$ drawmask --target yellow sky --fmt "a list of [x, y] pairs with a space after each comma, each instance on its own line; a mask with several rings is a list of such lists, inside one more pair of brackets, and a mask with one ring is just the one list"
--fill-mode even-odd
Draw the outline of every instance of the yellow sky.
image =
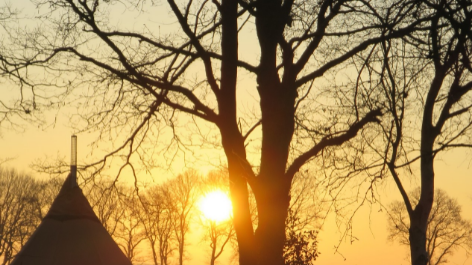
[[[340, 254], [334, 253], [334, 247], [338, 244], [341, 232], [337, 227], [333, 216], [328, 217], [319, 236], [319, 249], [321, 253], [318, 259], [318, 264], [375, 265], [381, 264], [388, 265], [395, 265], [408, 264], [407, 248], [396, 243], [387, 241], [386, 217], [384, 212], [379, 212], [381, 206], [375, 205], [371, 207], [366, 206], [354, 217], [353, 230], [354, 236], [358, 239], [351, 244], [348, 240], [343, 242], [339, 250]], [[3, 136], [0, 140], [0, 158], [13, 157], [16, 158], [5, 165], [17, 169], [32, 172], [27, 166], [37, 159], [63, 157], [69, 162], [70, 142], [70, 135], [74, 132], [64, 126], [65, 122], [60, 119], [55, 128], [50, 128], [45, 131], [32, 127], [23, 133], [4, 131]], [[457, 198], [463, 209], [463, 216], [472, 221], [472, 173], [470, 161], [471, 153], [464, 150], [457, 150], [438, 157], [436, 161], [436, 187], [443, 189], [452, 197]], [[196, 233], [189, 248], [189, 256], [193, 257], [195, 264], [207, 264], [206, 254], [202, 256], [200, 236]], [[384, 204], [401, 199], [392, 180], [380, 186], [379, 190]], [[89, 154], [86, 144], [86, 135], [79, 135], [78, 139], [79, 165]], [[451, 260], [452, 264], [466, 264], [472, 262], [472, 258], [467, 259], [463, 252], [458, 252]], [[411, 188], [418, 186], [418, 180], [411, 179]], [[202, 170], [208, 171], [208, 167]]]
[[[394, 265], [409, 264], [407, 257], [407, 248], [392, 242], [387, 242], [386, 225], [386, 216], [384, 212], [379, 212], [380, 207], [375, 205], [371, 208], [366, 206], [355, 216], [353, 228], [354, 236], [358, 239], [352, 243], [344, 242], [339, 250], [341, 254], [334, 253], [334, 247], [339, 243], [340, 233], [335, 224], [334, 217], [329, 215], [320, 234], [318, 244], [321, 254], [318, 259], [318, 264], [375, 265], [381, 264], [386, 265]], [[63, 156], [69, 162], [70, 146], [70, 136], [75, 132], [67, 126], [67, 119], [60, 115], [57, 124], [44, 130], [31, 126], [23, 133], [7, 131], [3, 131], [0, 140], [0, 159], [10, 157], [15, 158], [4, 165], [24, 171], [31, 172], [28, 166], [35, 160], [47, 157], [51, 160]], [[463, 216], [472, 220], [472, 151], [457, 150], [438, 157], [436, 161], [436, 187], [443, 189], [452, 197], [457, 198], [463, 209]], [[400, 196], [391, 179], [381, 186], [382, 199], [385, 204], [393, 200], [399, 200]], [[87, 144], [92, 139], [84, 134], [79, 134], [78, 158], [79, 164], [83, 161], [90, 159], [90, 153]], [[198, 256], [192, 264], [206, 264], [207, 260], [201, 254], [199, 244], [197, 240], [191, 247], [190, 255]], [[472, 264], [472, 258], [466, 259], [465, 255], [460, 253], [450, 259], [452, 264]], [[154, 174], [156, 181], [169, 176], [162, 170]], [[244, 51], [248, 51], [250, 46], [247, 41], [239, 43]], [[412, 189], [418, 185], [417, 177], [409, 183], [409, 189]], [[174, 174], [183, 169], [183, 165], [178, 163], [173, 169]], [[252, 101], [256, 100], [257, 95], [254, 91], [248, 98]], [[211, 167], [201, 164], [201, 171], [208, 171]], [[241, 108], [250, 107], [251, 104], [242, 103]], [[246, 52], [243, 57], [252, 58]], [[100, 152], [95, 152], [93, 156], [97, 156]]]

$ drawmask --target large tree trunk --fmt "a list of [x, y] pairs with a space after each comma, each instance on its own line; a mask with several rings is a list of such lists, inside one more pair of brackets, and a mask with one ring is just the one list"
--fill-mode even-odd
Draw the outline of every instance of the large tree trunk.
[[[218, 99], [221, 119], [220, 127], [223, 145], [228, 161], [232, 199], [236, 204], [234, 208], [234, 223], [238, 241], [241, 265], [284, 265], [283, 248], [285, 241], [285, 222], [290, 200], [289, 193], [292, 179], [285, 175], [287, 164], [290, 144], [294, 130], [294, 119], [296, 91], [294, 84], [295, 76], [285, 79], [281, 82], [276, 64], [278, 42], [281, 40], [286, 22], [289, 16], [290, 5], [282, 7], [282, 0], [263, 0], [258, 2], [256, 21], [256, 26], [261, 52], [260, 64], [258, 68], [257, 79], [262, 118], [262, 140], [260, 169], [258, 176], [248, 176], [248, 172], [252, 170], [247, 162], [243, 138], [237, 126], [235, 96], [237, 48], [236, 1], [227, 0], [222, 2], [222, 53], [223, 57], [221, 87], [221, 93]], [[256, 198], [258, 213], [258, 226], [254, 235], [249, 209], [247, 183], [247, 178], [253, 178], [249, 182]]]
[[422, 133], [421, 154], [421, 192], [419, 201], [413, 212], [410, 216], [410, 225], [409, 234], [411, 257], [412, 265], [426, 265], [429, 261], [429, 255], [426, 248], [426, 234], [428, 222], [428, 218], [430, 214], [434, 197], [434, 163], [433, 165], [434, 158], [432, 149], [435, 137], [431, 127], [427, 125], [423, 128], [430, 127], [427, 133]]
[[238, 44], [237, 13], [237, 1], [229, 0], [223, 0], [221, 5], [222, 23], [222, 50], [221, 89], [218, 94], [219, 112], [220, 119], [218, 123], [222, 138], [222, 144], [227, 158], [229, 174], [230, 189], [233, 206], [233, 221], [238, 243], [239, 261], [239, 265], [252, 265], [256, 264], [254, 234], [248, 198], [247, 175], [248, 171], [252, 171], [246, 159], [246, 153], [243, 138], [237, 124], [236, 90], [237, 76]]
[[276, 181], [272, 185], [271, 189], [267, 189], [266, 186], [259, 192], [255, 192], [257, 202], [258, 214], [258, 226], [255, 234], [255, 238], [257, 246], [258, 256], [258, 265], [284, 265], [283, 254], [283, 248], [285, 241], [285, 222], [290, 201], [289, 190], [289, 186], [281, 182]]
[[255, 245], [251, 214], [250, 213], [248, 189], [246, 179], [244, 178], [245, 174], [244, 170], [234, 153], [230, 155], [227, 153], [230, 176], [230, 189], [233, 205], [233, 222], [238, 242], [239, 262], [240, 265], [252, 265], [257, 264], [256, 248]]
[[410, 242], [411, 264], [414, 265], [425, 265], [429, 262], [428, 253], [426, 247], [426, 233], [427, 225], [422, 222], [420, 215], [424, 215], [424, 211], [417, 206], [414, 214], [410, 218], [409, 240]]
[[294, 130], [294, 107], [295, 95], [290, 92], [291, 91], [278, 82], [276, 78], [276, 71], [271, 74], [268, 70], [266, 77], [259, 80], [259, 92], [261, 96], [262, 126], [262, 146], [260, 170], [257, 180], [252, 186], [257, 201], [258, 217], [258, 226], [255, 234], [258, 251], [258, 265], [284, 265], [283, 248], [285, 241], [285, 222], [290, 201], [290, 195], [291, 179], [285, 175], [290, 145]]
[[421, 133], [421, 143], [420, 150], [421, 160], [420, 164], [421, 176], [421, 189], [420, 198], [417, 205], [410, 216], [410, 228], [409, 233], [411, 257], [411, 261], [412, 265], [426, 265], [429, 260], [429, 255], [426, 248], [426, 235], [428, 220], [433, 205], [434, 193], [434, 155], [433, 151], [435, 139], [439, 135], [441, 128], [437, 128], [433, 124], [434, 105], [445, 75], [440, 69], [436, 69], [435, 77], [432, 82], [426, 98], [423, 115]]

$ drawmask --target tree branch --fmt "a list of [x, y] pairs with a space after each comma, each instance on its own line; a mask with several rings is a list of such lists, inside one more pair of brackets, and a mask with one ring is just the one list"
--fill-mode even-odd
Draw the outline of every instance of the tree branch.
[[327, 147], [332, 146], [339, 146], [345, 142], [350, 140], [355, 137], [360, 130], [367, 124], [372, 122], [379, 123], [378, 117], [382, 115], [380, 109], [376, 109], [366, 114], [366, 116], [359, 121], [351, 125], [349, 129], [340, 135], [334, 136], [330, 135], [322, 138], [320, 142], [316, 144], [309, 150], [295, 159], [292, 163], [288, 169], [285, 174], [286, 177], [292, 179], [295, 173], [310, 159], [318, 154], [322, 150]]

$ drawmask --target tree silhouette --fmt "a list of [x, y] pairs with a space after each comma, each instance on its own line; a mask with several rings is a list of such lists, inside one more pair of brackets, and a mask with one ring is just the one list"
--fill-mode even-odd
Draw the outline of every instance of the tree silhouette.
[[186, 245], [191, 222], [195, 214], [199, 188], [201, 177], [195, 170], [188, 170], [183, 173], [178, 175], [175, 179], [171, 179], [168, 184], [167, 189], [168, 195], [170, 199], [171, 216], [174, 220], [173, 223], [174, 225], [173, 230], [177, 244], [179, 265], [184, 263]]
[[[365, 67], [377, 79], [369, 81], [379, 85], [382, 96], [374, 100], [383, 103], [386, 115], [384, 121], [381, 125], [382, 130], [378, 135], [384, 138], [384, 142], [371, 144], [380, 158], [381, 170], [372, 175], [380, 179], [388, 171], [393, 178], [404, 202], [410, 220], [409, 239], [412, 265], [423, 265], [428, 263], [427, 240], [427, 225], [434, 200], [435, 175], [434, 160], [440, 152], [460, 147], [472, 147], [470, 135], [472, 127], [472, 113], [470, 98], [472, 94], [471, 69], [471, 14], [469, 1], [453, 0], [449, 1], [419, 1], [419, 8], [430, 15], [430, 21], [426, 24], [425, 31], [417, 31], [402, 40], [385, 40], [377, 51], [370, 53], [377, 63], [368, 65], [361, 61]], [[412, 164], [419, 161], [419, 171], [421, 187], [420, 197], [417, 203], [412, 203], [415, 199], [408, 195], [404, 186], [405, 181], [400, 177], [400, 172], [410, 175], [414, 172]]]
[[145, 231], [146, 237], [150, 244], [154, 264], [168, 265], [170, 256], [175, 249], [174, 245], [175, 241], [173, 234], [176, 220], [173, 218], [174, 214], [172, 214], [172, 202], [173, 198], [169, 196], [170, 194], [166, 189], [166, 185], [164, 184], [161, 186], [154, 186], [147, 189], [145, 194], [139, 199], [141, 200], [144, 214], [140, 217]]
[[114, 237], [117, 244], [122, 250], [125, 255], [132, 263], [136, 263], [142, 261], [140, 245], [146, 238], [145, 230], [141, 221], [141, 216], [143, 213], [143, 209], [139, 199], [135, 196], [133, 196], [134, 188], [130, 187], [126, 187], [122, 189], [125, 193], [120, 199], [120, 204], [118, 210], [123, 213], [117, 221], [117, 228]]
[[[340, 146], [350, 141], [370, 123], [377, 122], [381, 112], [377, 106], [358, 101], [352, 93], [342, 98], [333, 98], [338, 85], [332, 84], [329, 96], [323, 93], [323, 76], [328, 72], [343, 71], [347, 75], [353, 71], [348, 65], [357, 55], [385, 40], [404, 37], [421, 28], [428, 13], [419, 11], [417, 1], [359, 1], [337, 0], [310, 1], [276, 0], [166, 1], [170, 15], [165, 23], [155, 25], [153, 21], [164, 7], [157, 1], [39, 0], [37, 17], [42, 26], [35, 31], [18, 36], [25, 46], [24, 53], [33, 54], [33, 59], [27, 62], [29, 71], [40, 71], [38, 67], [43, 67], [45, 75], [35, 75], [23, 84], [31, 89], [30, 98], [34, 106], [53, 106], [57, 103], [75, 102], [80, 111], [74, 123], [81, 131], [98, 130], [101, 134], [100, 139], [124, 139], [108, 155], [88, 166], [103, 169], [117, 156], [123, 158], [123, 166], [133, 169], [138, 159], [148, 166], [154, 165], [153, 160], [165, 158], [172, 160], [179, 153], [212, 140], [203, 129], [207, 126], [213, 129], [226, 157], [230, 176], [230, 187], [234, 208], [234, 222], [238, 243], [240, 264], [283, 264], [283, 250], [285, 238], [285, 225], [290, 199], [289, 193], [294, 175], [301, 167], [331, 147]], [[240, 97], [244, 87], [252, 89], [257, 99], [257, 110], [247, 116], [239, 106], [248, 97]], [[257, 203], [257, 229], [253, 228], [248, 200], [248, 183], [254, 193]], [[135, 27], [114, 22], [117, 7], [123, 19], [136, 19]], [[258, 48], [249, 56], [238, 46], [242, 43]], [[189, 120], [200, 134], [199, 141], [189, 135]], [[316, 112], [303, 112], [304, 107], [315, 105]], [[162, 140], [163, 127], [173, 136]], [[248, 158], [248, 151], [254, 152], [260, 161]], [[242, 82], [241, 75], [248, 77], [252, 82]], [[324, 113], [325, 104], [332, 109]], [[158, 146], [151, 152], [148, 146]], [[171, 21], [172, 28], [164, 27]]]
[[[461, 217], [461, 208], [457, 201], [451, 198], [442, 190], [436, 188], [432, 209], [428, 219], [426, 237], [426, 246], [428, 254], [428, 265], [437, 265], [447, 263], [447, 257], [453, 254], [455, 250], [462, 248], [469, 252], [472, 248], [472, 222], [465, 220]], [[400, 201], [395, 201], [389, 205], [389, 238], [395, 240], [404, 245], [410, 246], [409, 230], [410, 226], [409, 217], [404, 203]], [[420, 189], [418, 188], [409, 194], [412, 204], [416, 205], [420, 197]]]
[[23, 173], [19, 173], [17, 170], [0, 167], [0, 256], [2, 259], [2, 265], [10, 264], [15, 256], [34, 232], [51, 205], [61, 186], [55, 185], [57, 180], [53, 179], [46, 181], [39, 181], [29, 175]]

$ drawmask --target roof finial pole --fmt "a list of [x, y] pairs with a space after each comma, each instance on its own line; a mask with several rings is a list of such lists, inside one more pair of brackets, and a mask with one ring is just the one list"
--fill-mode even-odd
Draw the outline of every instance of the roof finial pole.
[[77, 137], [76, 135], [72, 135], [71, 138], [71, 162], [70, 167], [71, 181], [70, 179], [71, 186], [72, 188], [78, 186], [77, 181]]

